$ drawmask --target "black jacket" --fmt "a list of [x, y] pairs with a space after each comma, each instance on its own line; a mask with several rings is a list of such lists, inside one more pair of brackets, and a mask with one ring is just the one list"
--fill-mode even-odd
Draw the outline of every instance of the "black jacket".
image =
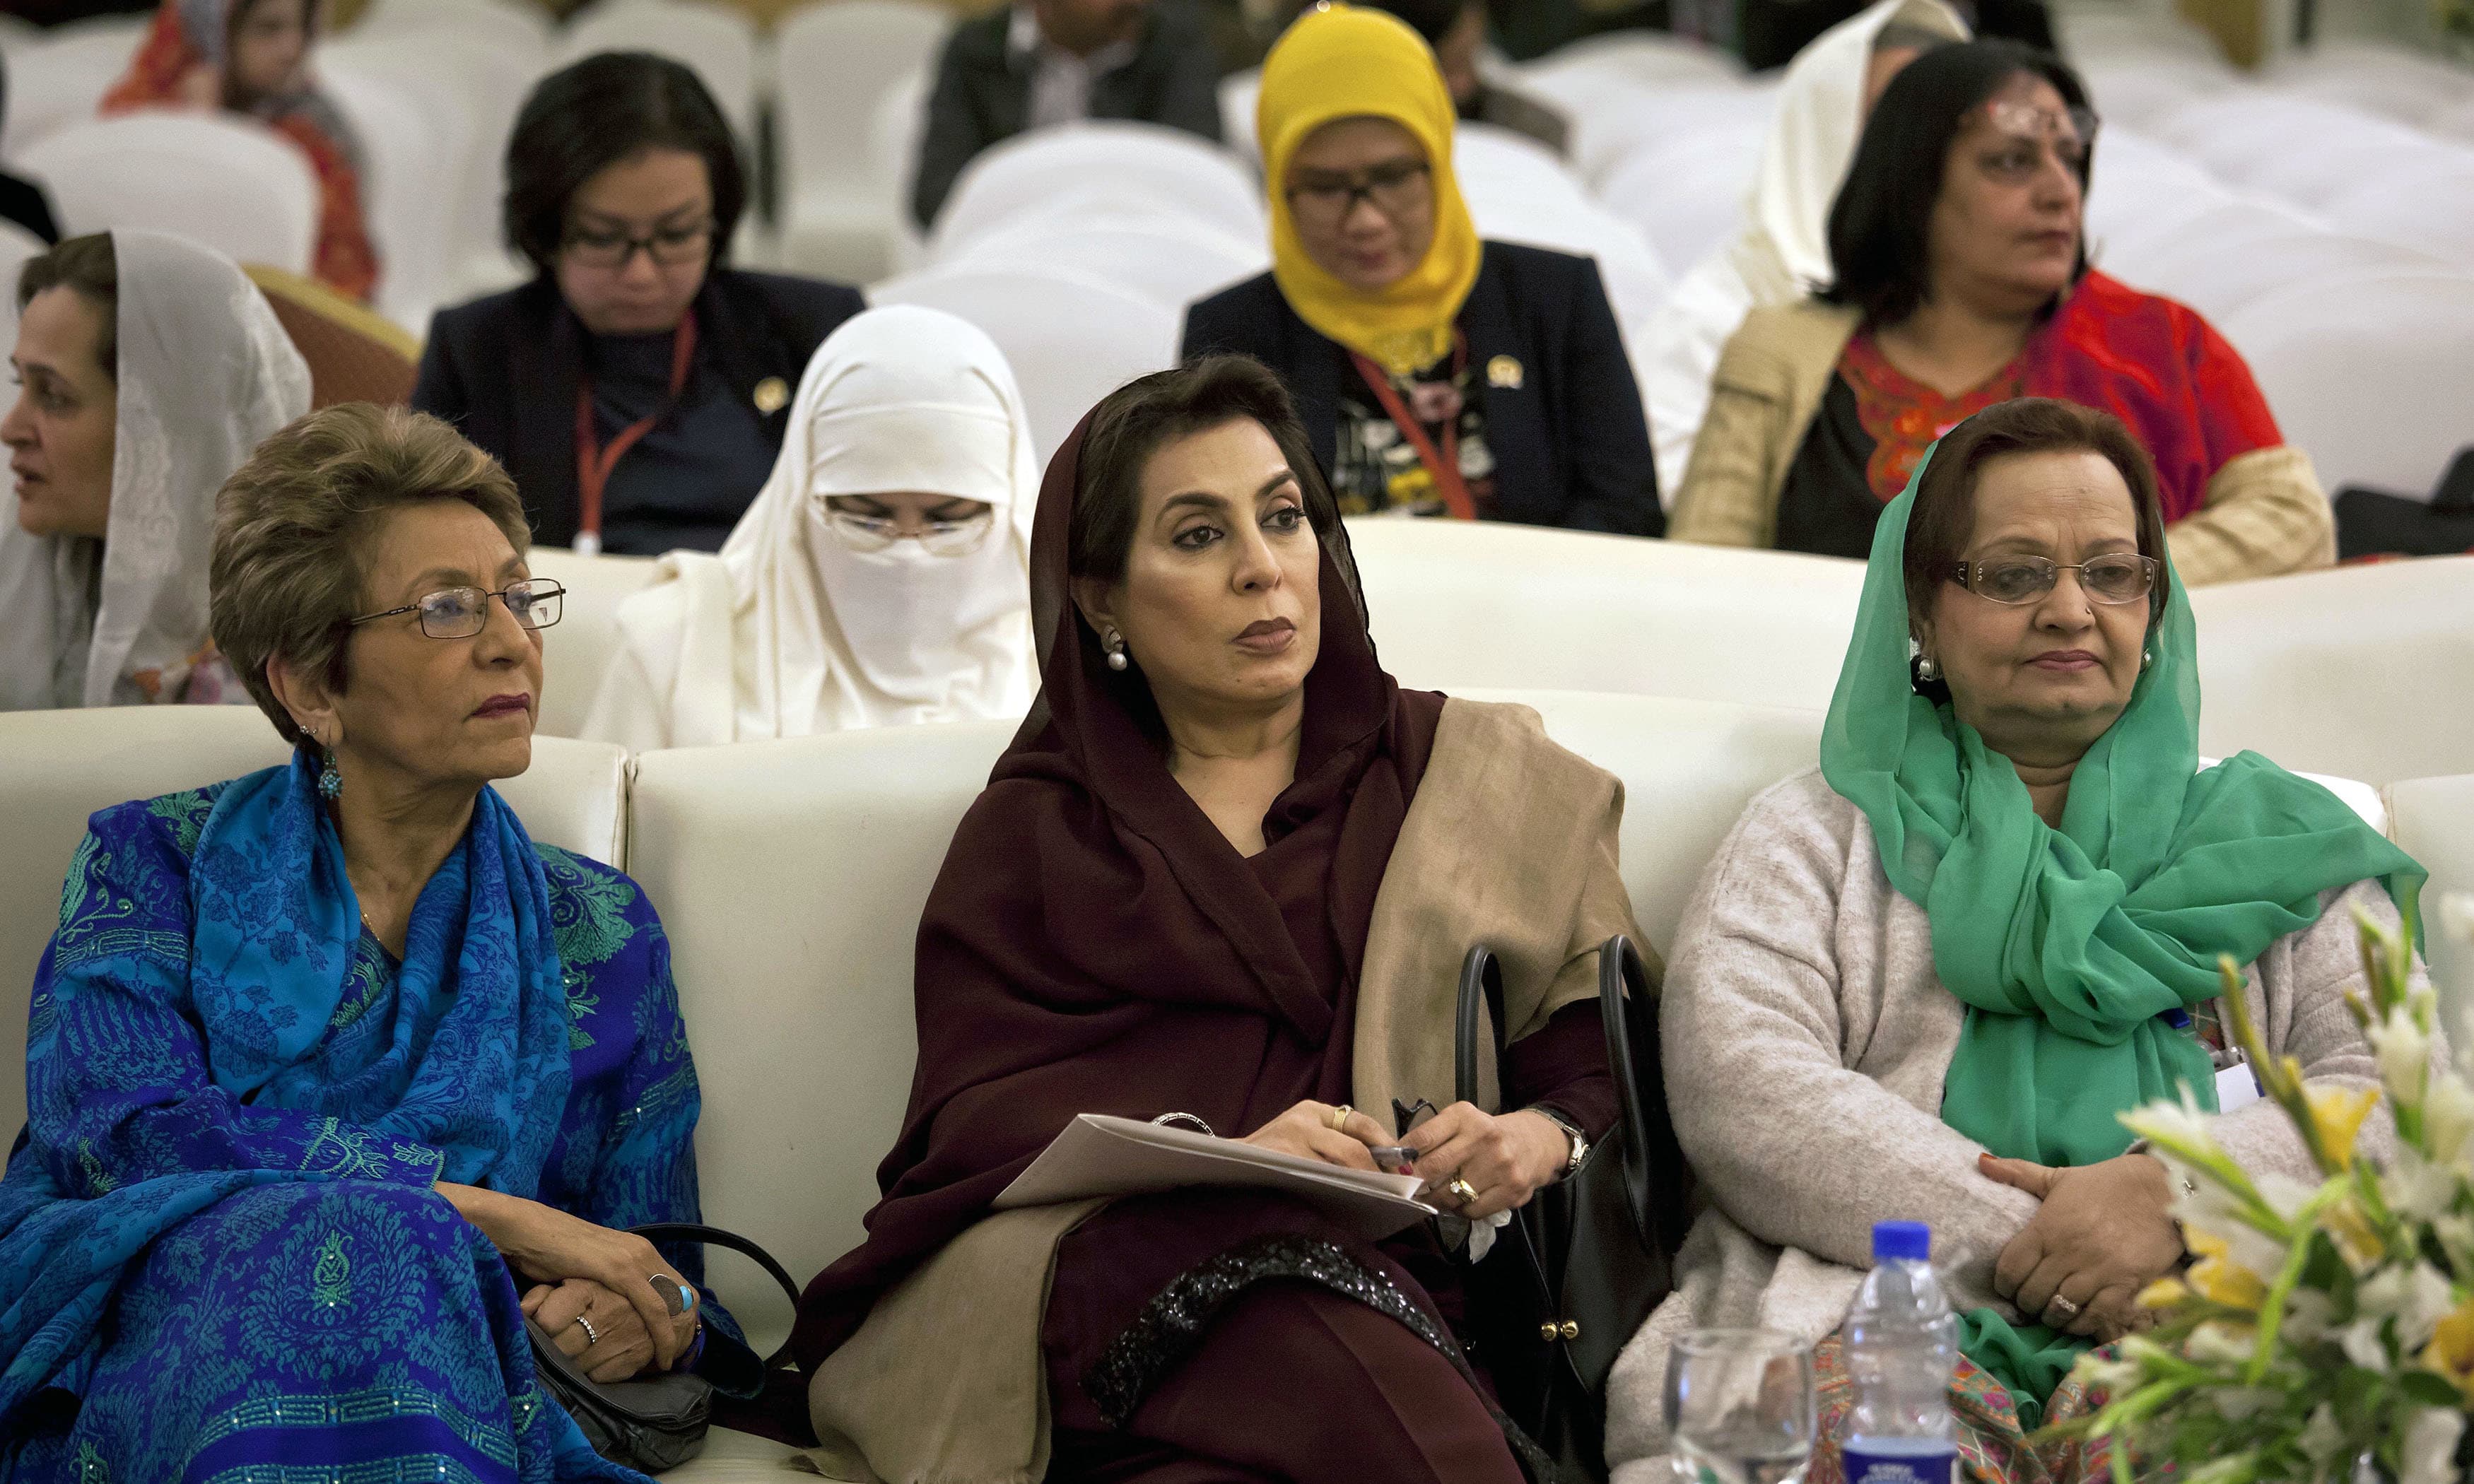
[[[1014, 54], [1007, 41], [1013, 7], [1002, 5], [986, 15], [957, 25], [944, 44], [927, 111], [911, 203], [914, 217], [923, 229], [933, 222], [965, 165], [982, 151], [1027, 130], [1032, 71], [1029, 58]], [[1093, 80], [1090, 98], [1091, 118], [1144, 121], [1177, 128], [1217, 142], [1222, 138], [1218, 57], [1201, 24], [1176, 0], [1161, 0], [1148, 16], [1132, 60]]]
[[[1516, 376], [1479, 375], [1488, 445], [1496, 460], [1496, 518], [1528, 524], [1649, 536], [1664, 532], [1642, 402], [1594, 261], [1543, 249], [1489, 241], [1475, 282], [1458, 319], [1473, 367], [1488, 368], [1501, 355], [1517, 363]], [[1336, 451], [1339, 391], [1348, 364], [1341, 347], [1301, 321], [1267, 273], [1188, 307], [1183, 335], [1182, 356], [1227, 350], [1252, 355], [1279, 372], [1297, 400], [1310, 439], [1328, 472]]]
[[[557, 546], [570, 542], [578, 525], [574, 403], [585, 331], [546, 275], [520, 288], [438, 312], [433, 321], [412, 398], [412, 407], [456, 423], [465, 437], [499, 460], [516, 481], [539, 542]], [[772, 378], [794, 390], [815, 347], [840, 323], [866, 306], [858, 290], [836, 283], [715, 267], [693, 304], [698, 325], [696, 357], [721, 374], [736, 395], [752, 398], [759, 384]], [[777, 450], [788, 418], [788, 395], [762, 422]]]

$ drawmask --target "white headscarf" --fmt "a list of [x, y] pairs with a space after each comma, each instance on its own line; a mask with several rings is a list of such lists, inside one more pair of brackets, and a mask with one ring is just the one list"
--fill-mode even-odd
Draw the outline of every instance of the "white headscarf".
[[[582, 733], [640, 749], [699, 745], [865, 727], [1022, 715], [1036, 686], [1029, 612], [1029, 551], [1040, 475], [1020, 394], [1005, 357], [983, 332], [957, 317], [917, 306], [888, 306], [854, 316], [821, 345], [804, 373], [774, 471], [717, 556], [676, 551], [661, 559], [654, 585], [619, 607], [621, 641]], [[855, 553], [827, 525], [828, 496], [918, 491], [991, 504], [996, 527], [971, 555], [932, 557], [918, 540], [898, 540], [885, 553]]]
[[117, 279], [117, 415], [107, 538], [32, 536], [18, 525], [14, 491], [0, 495], [0, 710], [192, 701], [248, 702], [250, 698], [208, 651], [208, 573], [216, 492], [261, 441], [309, 411], [310, 373], [261, 294], [230, 260], [175, 235], [125, 229], [111, 232]]
[[1672, 503], [1710, 398], [1710, 381], [1725, 344], [1752, 308], [1792, 301], [1832, 277], [1827, 236], [1829, 211], [1850, 167], [1862, 128], [1865, 85], [1876, 39], [1894, 21], [1963, 42], [1969, 36], [1964, 20], [1942, 0], [1881, 0], [1813, 39], [1787, 66], [1737, 233], [1690, 268], [1654, 320], [1645, 343], [1652, 348], [1645, 379], [1660, 488]]

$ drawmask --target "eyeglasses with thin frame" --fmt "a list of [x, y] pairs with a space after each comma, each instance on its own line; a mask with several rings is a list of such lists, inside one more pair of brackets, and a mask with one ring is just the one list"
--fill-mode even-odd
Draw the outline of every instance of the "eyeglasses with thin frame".
[[2097, 604], [2119, 605], [2135, 602], [2152, 592], [2161, 568], [2157, 559], [2139, 554], [2116, 553], [2095, 557], [2082, 563], [2063, 564], [2039, 557], [2020, 556], [1956, 563], [1955, 578], [1959, 586], [1986, 600], [2005, 606], [2024, 606], [2037, 601], [2053, 590], [2063, 570], [2077, 572], [2080, 588]]
[[1421, 203], [1427, 193], [1431, 168], [1426, 161], [1403, 159], [1380, 163], [1356, 173], [1302, 173], [1285, 193], [1292, 208], [1301, 217], [1331, 226], [1344, 222], [1353, 213], [1360, 200], [1369, 201], [1385, 216], [1395, 218]]
[[476, 586], [450, 587], [427, 594], [413, 603], [348, 620], [347, 628], [406, 613], [418, 613], [422, 634], [441, 640], [476, 636], [486, 626], [489, 601], [495, 598], [504, 603], [521, 627], [531, 632], [555, 625], [560, 619], [564, 586], [549, 578], [533, 578], [514, 583], [496, 592]]
[[2008, 148], [1994, 157], [1993, 173], [2004, 179], [2021, 180], [2030, 179], [2041, 166], [2047, 145], [2068, 174], [2082, 175], [2099, 125], [2098, 116], [2091, 109], [2074, 106], [2058, 111], [2017, 101], [1998, 99], [1984, 106], [1987, 119], [2003, 137]]
[[642, 237], [623, 230], [612, 232], [571, 228], [563, 240], [563, 250], [577, 265], [599, 269], [623, 270], [639, 250], [645, 251], [657, 265], [677, 266], [698, 261], [708, 253], [716, 225], [710, 218], [688, 224], [664, 226]]
[[973, 554], [985, 542], [996, 521], [993, 509], [958, 520], [929, 520], [915, 537], [901, 532], [899, 520], [828, 508], [828, 525], [837, 540], [854, 553], [872, 554], [889, 550], [897, 540], [916, 539], [932, 557], [956, 558]]

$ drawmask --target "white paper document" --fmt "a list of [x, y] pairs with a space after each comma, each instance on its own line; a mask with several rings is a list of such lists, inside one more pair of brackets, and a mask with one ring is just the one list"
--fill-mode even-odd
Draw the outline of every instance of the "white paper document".
[[1079, 1114], [992, 1204], [996, 1209], [1058, 1203], [1090, 1197], [1145, 1194], [1189, 1187], [1252, 1187], [1277, 1191], [1308, 1203], [1345, 1228], [1370, 1240], [1379, 1240], [1437, 1211], [1414, 1196], [1423, 1183], [1417, 1175], [1356, 1171], [1187, 1130], [1103, 1114]]

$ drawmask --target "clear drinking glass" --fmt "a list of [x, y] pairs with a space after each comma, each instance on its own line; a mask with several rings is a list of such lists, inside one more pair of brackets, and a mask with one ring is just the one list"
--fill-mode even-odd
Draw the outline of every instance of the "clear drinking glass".
[[1816, 1430], [1811, 1352], [1783, 1332], [1754, 1328], [1709, 1328], [1689, 1331], [1676, 1341], [1671, 1352], [1664, 1404], [1679, 1484], [1800, 1484], [1808, 1464]]

